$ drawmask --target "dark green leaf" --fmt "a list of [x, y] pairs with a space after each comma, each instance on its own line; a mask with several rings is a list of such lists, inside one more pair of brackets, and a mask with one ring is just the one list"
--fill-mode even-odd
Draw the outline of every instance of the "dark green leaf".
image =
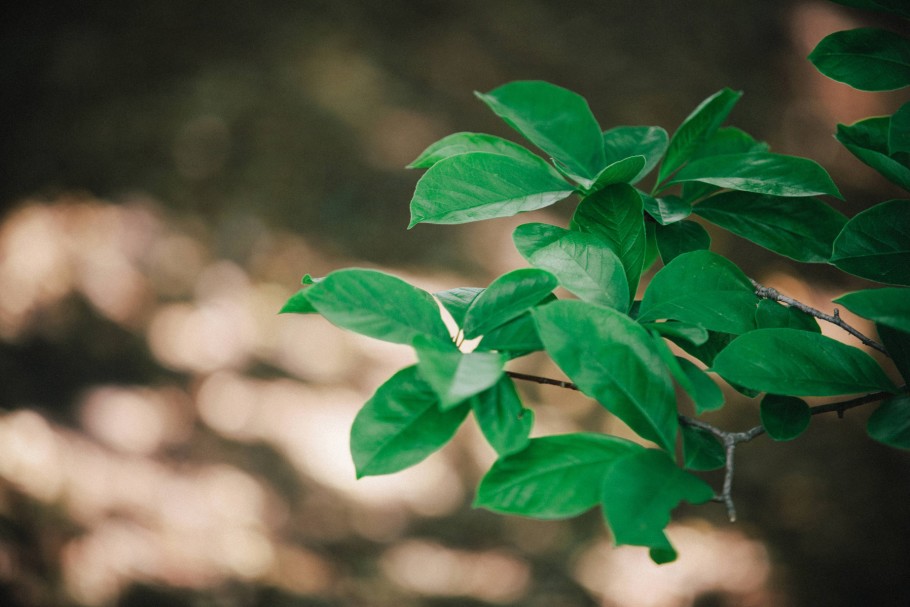
[[910, 449], [910, 395], [903, 394], [885, 401], [870, 417], [867, 424], [867, 431], [870, 437], [889, 446], [905, 449]]
[[643, 201], [645, 211], [660, 225], [666, 225], [674, 223], [684, 219], [690, 215], [692, 211], [692, 207], [690, 203], [677, 196], [671, 195], [656, 198], [638, 191]]
[[888, 141], [887, 151], [889, 155], [894, 155], [900, 153], [910, 153], [910, 102], [902, 105], [897, 112], [893, 114], [889, 122]]
[[480, 482], [474, 505], [497, 512], [522, 515], [545, 519], [554, 519], [572, 517], [591, 509], [601, 501], [604, 472], [612, 462], [632, 452], [643, 450], [639, 445], [620, 438], [598, 434], [578, 433], [531, 439], [528, 448], [498, 460]]
[[830, 396], [882, 390], [893, 391], [895, 387], [875, 361], [863, 351], [822, 335], [795, 329], [759, 329], [737, 337], [715, 358], [711, 369], [728, 381], [755, 390], [776, 394], [785, 394], [797, 396]]
[[574, 173], [583, 177], [592, 178], [606, 165], [601, 130], [585, 99], [576, 93], [550, 83], [539, 81], [515, 81], [502, 86], [486, 94], [474, 93], [508, 124], [539, 148], [566, 166]]
[[905, 382], [910, 383], [910, 333], [899, 331], [883, 325], [876, 325], [877, 331], [880, 339], [885, 347], [895, 366], [897, 368]]
[[846, 217], [820, 200], [812, 198], [790, 198], [743, 192], [727, 192], [709, 198], [694, 207], [694, 212], [702, 217], [739, 236], [787, 257], [804, 262], [827, 262], [830, 257], [834, 241], [847, 221]]
[[529, 436], [533, 423], [534, 415], [531, 410], [524, 408], [512, 380], [504, 376], [491, 388], [473, 397], [470, 402], [479, 427], [487, 440], [501, 457], [523, 449], [529, 445]]
[[513, 215], [546, 207], [569, 196], [574, 189], [542, 160], [528, 152], [529, 159], [523, 160], [499, 154], [476, 152], [452, 156], [433, 165], [418, 181], [411, 203], [411, 220], [409, 228], [421, 223], [454, 224]]
[[603, 132], [603, 140], [606, 159], [606, 163], [610, 164], [635, 155], [643, 155], [647, 161], [638, 174], [632, 179], [631, 183], [636, 183], [650, 172], [659, 162], [667, 148], [669, 140], [667, 132], [660, 127], [646, 126], [620, 126]]
[[875, 321], [877, 324], [886, 325], [902, 331], [910, 333], [910, 289], [900, 288], [882, 288], [860, 291], [846, 294], [834, 300], [859, 316]]
[[665, 336], [672, 341], [686, 352], [710, 367], [718, 353], [722, 351], [737, 336], [733, 334], [713, 331], [708, 331], [708, 340], [701, 344], [693, 344], [689, 339], [681, 338], [671, 334]]
[[351, 431], [351, 451], [358, 477], [393, 473], [409, 467], [421, 461], [440, 448], [450, 440], [470, 410], [468, 403], [444, 412], [438, 406], [438, 399], [432, 389], [419, 377], [416, 367], [412, 366], [400, 371], [382, 385], [356, 416]]
[[559, 284], [582, 299], [624, 310], [628, 309], [630, 298], [627, 281], [622, 263], [607, 243], [595, 235], [566, 229], [546, 224], [534, 223], [518, 226], [513, 234], [513, 240], [519, 252], [532, 265], [552, 273], [558, 278]]
[[556, 276], [546, 271], [534, 268], [524, 268], [504, 274], [496, 279], [472, 302], [463, 320], [464, 338], [471, 339], [480, 336], [520, 315], [542, 300], [554, 290], [558, 283]]
[[789, 307], [767, 299], [760, 300], [756, 312], [756, 328], [791, 328], [820, 333], [821, 330], [815, 318], [794, 307]]
[[641, 197], [635, 189], [625, 184], [617, 184], [601, 190], [583, 199], [574, 213], [571, 224], [573, 229], [594, 234], [602, 239], [612, 250], [621, 261], [627, 281], [629, 294], [635, 294], [643, 266], [647, 243], [646, 240]]
[[677, 357], [678, 364], [689, 380], [691, 388], [686, 390], [695, 405], [696, 414], [699, 415], [705, 412], [716, 410], [723, 407], [725, 401], [723, 393], [720, 388], [706, 372], [687, 359], [681, 357]]
[[831, 263], [846, 272], [883, 283], [910, 286], [910, 200], [891, 200], [877, 205], [858, 214], [849, 221], [835, 241]]
[[808, 427], [811, 417], [811, 410], [805, 401], [796, 397], [768, 394], [762, 400], [760, 406], [760, 415], [762, 424], [772, 439], [778, 441], [786, 441], [794, 439], [803, 433]]
[[455, 155], [473, 152], [482, 152], [495, 153], [513, 157], [520, 160], [525, 160], [529, 154], [528, 150], [512, 142], [496, 136], [484, 134], [467, 132], [459, 132], [445, 137], [431, 145], [425, 150], [406, 168], [429, 168], [439, 161]]
[[437, 298], [451, 315], [456, 323], [460, 328], [464, 323], [464, 317], [471, 304], [484, 290], [483, 288], [467, 287], [461, 287], [434, 293], [433, 295]]
[[685, 467], [692, 470], [705, 471], [714, 470], [724, 467], [726, 462], [725, 449], [716, 437], [706, 430], [681, 424], [681, 431], [683, 442], [684, 463]]
[[836, 139], [860, 160], [877, 171], [889, 180], [906, 190], [910, 191], [910, 168], [907, 164], [889, 156], [888, 140], [891, 120], [887, 117], [875, 117], [859, 121], [850, 126], [839, 124], [837, 128]]
[[893, 32], [876, 28], [859, 28], [834, 33], [825, 37], [810, 54], [808, 58], [822, 74], [836, 81], [845, 83], [854, 88], [866, 91], [882, 91], [899, 89], [910, 84], [910, 41]]
[[675, 399], [670, 378], [648, 332], [625, 315], [612, 309], [578, 301], [558, 301], [534, 310], [541, 338], [549, 355], [582, 392], [594, 398], [641, 436], [670, 451], [674, 448], [677, 424]]
[[646, 158], [642, 155], [636, 155], [612, 163], [599, 172], [589, 184], [584, 186], [588, 192], [594, 192], [610, 185], [615, 184], [629, 184], [642, 170], [646, 163]]
[[484, 335], [477, 347], [477, 350], [493, 350], [505, 352], [511, 357], [520, 356], [535, 351], [543, 350], [543, 346], [538, 334], [536, 325], [530, 313], [524, 313], [518, 317], [496, 328]]
[[352, 268], [336, 271], [306, 289], [306, 298], [319, 313], [336, 326], [371, 337], [395, 343], [410, 344], [417, 335], [426, 335], [446, 340], [450, 338], [437, 305], [430, 294], [407, 283], [399, 278], [374, 270]]
[[[756, 141], [751, 135], [735, 127], [722, 127], [712, 137], [698, 148], [689, 160], [693, 160], [725, 154], [760, 152], [766, 152], [770, 149], [766, 143]], [[683, 185], [682, 197], [685, 201], [692, 202], [708, 196], [719, 189], [718, 187], [707, 183], [688, 182]]]
[[743, 94], [726, 88], [706, 99], [687, 117], [671, 138], [663, 161], [660, 167], [658, 178], [658, 182], [662, 182], [689, 159], [702, 144], [711, 138], [730, 113], [733, 107]]
[[280, 310], [279, 314], [288, 313], [293, 313], [304, 314], [317, 313], [317, 311], [309, 301], [306, 296], [306, 289], [301, 289], [288, 299], [288, 300]]
[[657, 245], [656, 230], [656, 223], [645, 221], [646, 247], [644, 263], [642, 272], [643, 274], [655, 264], [659, 257], [659, 253]]
[[655, 225], [655, 232], [658, 248], [662, 260], [665, 265], [684, 253], [700, 250], [706, 250], [710, 248], [711, 239], [705, 228], [696, 222], [688, 220], [684, 220], [666, 225]]
[[695, 346], [699, 346], [708, 341], [708, 331], [703, 327], [683, 322], [677, 322], [672, 320], [665, 322], [648, 322], [642, 323], [642, 326], [651, 331], [654, 331], [663, 336], [674, 340], [681, 339], [686, 341]]
[[472, 396], [484, 391], [496, 384], [502, 376], [502, 369], [505, 362], [503, 355], [495, 352], [462, 352], [449, 341], [444, 342], [420, 336], [413, 340], [419, 362], [417, 367], [421, 377], [432, 387], [438, 398], [440, 408], [446, 410], [456, 406]]
[[676, 467], [666, 453], [650, 449], [631, 453], [615, 461], [608, 469], [603, 480], [603, 511], [617, 545], [638, 545], [652, 548], [652, 557], [661, 556], [660, 563], [675, 558], [675, 553], [663, 530], [669, 523], [671, 511], [682, 501], [698, 504], [712, 500], [714, 493], [710, 486], [700, 479]]
[[640, 322], [670, 319], [700, 325], [709, 330], [739, 334], [755, 329], [754, 317], [757, 300], [751, 282], [733, 263], [721, 256], [709, 251], [694, 251], [677, 257], [658, 272], [652, 279], [642, 301], [639, 318]]
[[755, 152], [708, 157], [690, 162], [667, 183], [672, 184], [693, 181], [702, 182], [733, 190], [752, 192], [777, 196], [802, 197], [828, 194], [842, 199], [840, 193], [828, 174], [821, 166], [809, 159], [765, 152]]

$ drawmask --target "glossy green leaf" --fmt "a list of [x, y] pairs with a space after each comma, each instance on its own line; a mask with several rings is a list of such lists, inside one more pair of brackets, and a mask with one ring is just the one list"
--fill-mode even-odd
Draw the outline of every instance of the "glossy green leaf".
[[585, 99], [579, 95], [564, 88], [543, 81], [515, 81], [502, 86], [486, 94], [474, 93], [495, 113], [513, 128], [543, 151], [565, 165], [574, 173], [583, 177], [592, 178], [606, 165], [601, 130]]
[[777, 196], [800, 197], [823, 195], [842, 196], [826, 171], [814, 161], [804, 158], [766, 152], [722, 155], [694, 160], [681, 169], [668, 183], [672, 184], [697, 181], [733, 190], [752, 192]]
[[678, 364], [689, 380], [691, 388], [686, 390], [695, 405], [695, 410], [697, 415], [722, 408], [725, 402], [724, 395], [717, 383], [702, 369], [687, 359], [681, 357], [677, 357]]
[[571, 195], [574, 189], [542, 160], [528, 152], [529, 159], [525, 160], [493, 153], [475, 152], [457, 155], [437, 162], [419, 180], [410, 204], [411, 216], [410, 228], [419, 223], [454, 224], [513, 215], [546, 207]]
[[603, 480], [603, 511], [617, 545], [635, 545], [651, 547], [651, 558], [658, 562], [667, 562], [675, 558], [675, 553], [663, 530], [669, 524], [671, 511], [683, 500], [693, 504], [701, 504], [712, 499], [715, 493], [705, 482], [677, 467], [666, 453], [650, 449], [635, 452], [615, 461], [608, 469]]
[[476, 338], [520, 315], [542, 300], [556, 288], [558, 283], [556, 276], [544, 270], [533, 268], [523, 268], [504, 274], [493, 281], [470, 305], [463, 320], [464, 337], [468, 339]]
[[320, 314], [336, 326], [371, 337], [395, 343], [410, 344], [417, 335], [427, 335], [449, 341], [449, 333], [442, 320], [438, 306], [430, 294], [386, 273], [374, 270], [352, 268], [333, 272], [320, 281], [306, 289], [306, 299]]
[[683, 442], [683, 459], [685, 467], [692, 470], [703, 471], [717, 470], [724, 467], [726, 462], [725, 449], [718, 439], [709, 432], [696, 427], [680, 425]]
[[628, 309], [630, 298], [625, 272], [621, 262], [609, 245], [593, 234], [570, 230], [546, 224], [534, 223], [519, 226], [513, 233], [513, 240], [519, 252], [533, 266], [549, 271], [557, 277], [560, 285], [582, 299], [624, 310]]
[[894, 155], [900, 153], [910, 153], [910, 101], [902, 105], [891, 117], [889, 123], [887, 149], [888, 155]]
[[630, 183], [636, 183], [653, 170], [660, 161], [668, 146], [669, 140], [667, 132], [662, 127], [646, 126], [620, 126], [603, 132], [603, 141], [606, 160], [607, 165], [635, 155], [643, 155], [646, 161], [643, 167]]
[[528, 447], [530, 431], [533, 425], [534, 416], [533, 411], [524, 408], [511, 378], [503, 376], [494, 386], [470, 399], [471, 407], [479, 427], [487, 440], [501, 457]]
[[721, 256], [709, 251], [694, 251], [677, 257], [658, 272], [652, 279], [642, 301], [639, 317], [640, 322], [670, 319], [700, 325], [709, 330], [738, 334], [752, 330], [755, 326], [754, 315], [757, 301], [751, 282], [733, 263]]
[[[505, 352], [511, 357], [515, 357], [544, 349], [538, 333], [537, 327], [530, 313], [525, 313], [485, 334], [478, 345], [476, 350], [493, 350]], [[556, 300], [552, 298], [543, 300], [546, 301]]]
[[910, 200], [891, 200], [877, 205], [858, 214], [849, 221], [835, 241], [831, 263], [845, 272], [883, 283], [910, 286]]
[[708, 331], [708, 338], [704, 343], [698, 344], [694, 344], [690, 340], [678, 337], [668, 333], [666, 337], [672, 341], [686, 352], [705, 364], [710, 367], [718, 354], [735, 339], [736, 335], [728, 333], [713, 331]]
[[696, 222], [688, 220], [683, 220], [671, 224], [655, 226], [655, 232], [657, 245], [662, 261], [667, 264], [677, 257], [685, 253], [700, 250], [706, 250], [710, 248], [711, 239], [705, 228]]
[[820, 333], [821, 331], [818, 323], [814, 317], [801, 311], [794, 307], [789, 307], [767, 299], [759, 301], [756, 313], [756, 328], [791, 328]]
[[708, 340], [709, 332], [701, 326], [688, 323], [684, 323], [675, 321], [667, 321], [665, 322], [648, 322], [642, 323], [644, 327], [661, 335], [675, 340], [684, 340], [696, 346], [704, 344]]
[[831, 255], [833, 243], [847, 221], [846, 217], [823, 202], [814, 198], [791, 198], [743, 192], [725, 192], [709, 198], [694, 207], [694, 212], [705, 219], [758, 245], [795, 260], [806, 262], [827, 262]]
[[860, 291], [846, 294], [834, 300], [859, 316], [872, 320], [881, 325], [886, 325], [902, 331], [910, 333], [910, 289], [902, 288], [882, 288]]
[[886, 445], [903, 449], [910, 449], [910, 395], [903, 394], [885, 401], [870, 417], [867, 423], [867, 432], [870, 437]]
[[669, 195], [656, 198], [646, 194], [639, 192], [642, 198], [645, 210], [659, 225], [668, 225], [682, 220], [689, 216], [692, 211], [692, 207], [690, 203], [677, 196]]
[[316, 308], [310, 303], [306, 296], [306, 289], [302, 289], [293, 295], [292, 295], [279, 311], [280, 314], [289, 313], [308, 314], [317, 312]]
[[726, 88], [706, 99], [687, 117], [671, 138], [663, 161], [659, 169], [658, 182], [663, 182], [677, 169], [687, 161], [703, 143], [710, 139], [727, 117], [743, 93]]
[[608, 186], [615, 184], [627, 184], [633, 181], [636, 176], [643, 170], [646, 164], [646, 158], [642, 155], [635, 155], [612, 163], [607, 166], [596, 175], [585, 188], [589, 192], [594, 192]]
[[906, 383], [910, 383], [910, 333], [900, 331], [884, 325], [876, 325], [877, 332], [881, 341], [888, 353], [897, 369]]
[[642, 198], [635, 189], [625, 184], [617, 184], [601, 190], [583, 199], [576, 209], [571, 224], [573, 229], [593, 234], [601, 238], [612, 250], [622, 263], [628, 286], [628, 293], [635, 294], [643, 267], [647, 243], [644, 224]]
[[670, 451], [674, 449], [677, 428], [676, 405], [670, 378], [648, 332], [629, 317], [612, 309], [578, 301], [558, 301], [534, 310], [534, 315], [547, 353], [582, 392], [594, 398], [641, 436]]
[[382, 385], [356, 416], [351, 429], [351, 451], [358, 477], [391, 473], [399, 471], [418, 463], [440, 448], [450, 440], [470, 410], [468, 403], [444, 412], [439, 408], [437, 396], [427, 383], [418, 376], [416, 367], [412, 366], [400, 371]]
[[910, 168], [906, 161], [901, 161], [894, 157], [890, 157], [888, 145], [891, 120], [887, 117], [875, 117], [859, 121], [850, 126], [838, 124], [835, 138], [860, 160], [880, 173], [887, 179], [906, 190], [910, 191]]
[[473, 301], [485, 290], [483, 288], [469, 287], [459, 287], [443, 291], [437, 292], [433, 294], [442, 304], [451, 315], [456, 323], [459, 327], [463, 326], [465, 314]]
[[645, 221], [646, 245], [645, 256], [642, 274], [643, 274], [651, 268], [657, 261], [659, 257], [659, 253], [657, 245], [656, 230], [656, 223]]
[[[767, 144], [757, 141], [749, 134], [735, 127], [722, 127], [708, 140], [697, 149], [689, 160], [694, 160], [718, 155], [759, 152], [766, 152], [770, 149]], [[688, 202], [693, 202], [708, 196], [719, 189], [717, 186], [692, 181], [683, 184], [682, 198]]]
[[451, 341], [444, 342], [420, 336], [413, 341], [418, 359], [418, 370], [421, 376], [431, 387], [438, 397], [440, 409], [446, 410], [495, 385], [502, 377], [505, 360], [504, 356], [495, 352], [460, 352]]
[[833, 33], [822, 39], [811, 53], [808, 58], [822, 74], [832, 79], [860, 90], [869, 91], [879, 91], [894, 90], [910, 85], [910, 40], [890, 31], [877, 28], [859, 28]]
[[483, 152], [500, 154], [513, 157], [519, 160], [527, 160], [529, 152], [526, 148], [500, 137], [485, 134], [466, 132], [459, 132], [445, 137], [426, 148], [407, 168], [429, 168], [441, 160], [460, 154], [474, 152]]
[[808, 428], [811, 417], [811, 411], [807, 403], [801, 399], [791, 396], [785, 396], [769, 394], [762, 399], [760, 406], [760, 415], [762, 424], [771, 438], [777, 441], [786, 441], [791, 440], [799, 436]]
[[644, 450], [639, 445], [620, 438], [597, 434], [578, 433], [530, 439], [529, 445], [523, 450], [498, 460], [480, 482], [474, 505], [497, 512], [521, 515], [544, 519], [556, 519], [576, 516], [596, 506], [601, 500], [604, 472], [613, 461], [634, 452]]
[[711, 369], [728, 381], [757, 391], [798, 396], [830, 396], [882, 390], [893, 391], [895, 387], [875, 361], [863, 351], [822, 335], [795, 329], [758, 329], [738, 337], [716, 356]]

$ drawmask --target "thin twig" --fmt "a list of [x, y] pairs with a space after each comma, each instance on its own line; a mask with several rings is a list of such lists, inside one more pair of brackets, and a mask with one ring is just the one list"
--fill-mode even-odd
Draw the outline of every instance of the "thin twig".
[[755, 293], [758, 297], [775, 301], [786, 304], [807, 314], [835, 325], [857, 338], [864, 344], [887, 355], [888, 353], [882, 344], [868, 337], [847, 323], [840, 316], [839, 311], [836, 307], [832, 316], [780, 293], [776, 289], [764, 286], [754, 280], [750, 279], [755, 289]]

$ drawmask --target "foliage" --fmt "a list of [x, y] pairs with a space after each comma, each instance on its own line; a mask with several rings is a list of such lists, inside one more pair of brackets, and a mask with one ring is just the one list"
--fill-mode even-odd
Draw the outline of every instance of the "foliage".
[[[703, 101], [670, 136], [657, 126], [621, 126], [602, 131], [585, 100], [574, 92], [542, 81], [511, 82], [477, 97], [539, 152], [496, 136], [466, 132], [453, 134], [432, 145], [409, 166], [424, 169], [411, 202], [411, 228], [421, 223], [455, 224], [515, 215], [576, 197], [578, 203], [567, 227], [528, 222], [514, 229], [514, 245], [532, 267], [508, 272], [485, 288], [463, 287], [430, 294], [387, 274], [365, 269], [338, 270], [321, 279], [304, 278], [305, 287], [288, 301], [283, 312], [318, 313], [337, 326], [375, 338], [413, 346], [419, 362], [388, 379], [358, 414], [351, 432], [351, 448], [358, 476], [392, 473], [420, 462], [445, 444], [471, 412], [499, 458], [479, 484], [475, 505], [495, 511], [547, 519], [575, 516], [600, 505], [617, 544], [648, 546], [656, 563], [676, 558], [663, 530], [679, 502], [723, 501], [734, 518], [730, 485], [735, 445], [766, 432], [775, 440], [793, 440], [805, 430], [814, 414], [884, 401], [869, 422], [869, 436], [888, 445], [910, 449], [910, 409], [906, 385], [898, 388], [875, 359], [859, 349], [820, 334], [817, 319], [833, 322], [894, 359], [896, 369], [907, 381], [910, 357], [910, 200], [888, 200], [848, 219], [821, 197], [842, 198], [828, 172], [812, 160], [780, 154], [741, 130], [723, 126], [742, 94], [725, 88]], [[882, 345], [831, 316], [755, 283], [729, 260], [710, 250], [710, 238], [692, 215], [799, 263], [831, 264], [844, 272], [891, 286], [849, 293], [834, 301], [877, 324]], [[530, 377], [582, 391], [628, 425], [649, 447], [617, 437], [585, 433], [530, 438], [534, 413], [524, 408], [513, 381], [530, 378], [506, 370], [508, 361], [542, 349], [573, 383]], [[863, 29], [833, 34], [820, 43], [809, 59], [827, 76], [864, 90], [886, 90], [910, 85], [909, 41], [891, 32]], [[910, 190], [910, 103], [892, 115], [838, 126], [837, 139], [855, 156], [898, 185]], [[762, 425], [743, 433], [726, 432], [680, 412], [673, 384], [689, 396], [696, 416], [725, 406], [718, 381], [760, 401]], [[692, 471], [727, 468], [723, 491], [718, 495]], [[860, 398], [810, 407], [799, 397], [856, 395]], [[908, 17], [899, 5], [878, 1], [849, 3]], [[637, 300], [642, 277], [659, 259], [663, 262]], [[673, 342], [706, 366], [673, 354], [667, 342]], [[438, 308], [442, 305], [458, 327], [449, 333]], [[557, 301], [557, 286], [575, 297]], [[638, 185], [657, 169], [649, 189]]]

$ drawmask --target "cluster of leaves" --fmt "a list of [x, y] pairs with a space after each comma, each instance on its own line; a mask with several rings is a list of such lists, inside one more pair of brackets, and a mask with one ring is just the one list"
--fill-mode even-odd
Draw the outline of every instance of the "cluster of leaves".
[[[411, 223], [454, 224], [510, 216], [574, 198], [578, 203], [567, 227], [530, 222], [514, 229], [513, 243], [531, 267], [507, 272], [485, 288], [461, 287], [431, 294], [385, 272], [345, 268], [318, 279], [308, 277], [282, 311], [319, 314], [343, 329], [415, 348], [418, 363], [393, 375], [364, 406], [352, 424], [351, 449], [358, 476], [392, 473], [413, 466], [446, 444], [470, 413], [499, 457], [479, 485], [475, 505], [499, 512], [549, 519], [575, 516], [599, 505], [617, 543], [646, 546], [657, 563], [676, 557], [664, 532], [672, 510], [683, 500], [697, 505], [716, 497], [711, 487], [691, 472], [724, 467], [726, 451], [715, 435], [696, 424], [681, 423], [674, 384], [689, 396], [696, 416], [723, 406], [726, 400], [717, 380], [760, 400], [763, 428], [778, 441], [794, 438], [807, 426], [812, 410], [801, 397], [881, 392], [885, 402], [868, 423], [872, 437], [897, 447], [910, 447], [910, 398], [866, 352], [821, 335], [816, 319], [799, 307], [761, 297], [752, 281], [728, 259], [711, 251], [709, 234], [693, 215], [770, 250], [800, 262], [831, 264], [848, 273], [894, 286], [847, 293], [836, 302], [877, 324], [880, 340], [905, 379], [910, 378], [910, 296], [910, 215], [910, 200], [886, 201], [849, 219], [818, 197], [842, 197], [826, 171], [812, 160], [774, 153], [740, 128], [722, 126], [742, 94], [725, 88], [701, 102], [672, 135], [656, 126], [622, 126], [603, 131], [582, 96], [546, 82], [520, 80], [476, 96], [541, 153], [494, 135], [461, 132], [433, 144], [409, 166], [425, 170], [411, 202]], [[506, 367], [510, 360], [544, 350], [578, 389], [601, 404], [653, 447], [606, 434], [580, 433], [530, 438], [534, 414], [525, 408]], [[838, 79], [872, 89], [910, 85], [910, 72], [868, 66], [894, 52], [907, 53], [907, 40], [860, 31], [827, 37], [811, 57], [821, 71]], [[891, 116], [838, 127], [838, 139], [859, 158], [902, 187], [910, 189], [910, 103]], [[638, 301], [640, 278], [659, 258], [662, 263]], [[879, 0], [874, 5], [905, 17], [906, 10]], [[656, 170], [651, 189], [641, 189], [640, 182]], [[667, 342], [677, 345], [691, 356], [675, 356]], [[557, 300], [557, 286], [575, 297]]]

